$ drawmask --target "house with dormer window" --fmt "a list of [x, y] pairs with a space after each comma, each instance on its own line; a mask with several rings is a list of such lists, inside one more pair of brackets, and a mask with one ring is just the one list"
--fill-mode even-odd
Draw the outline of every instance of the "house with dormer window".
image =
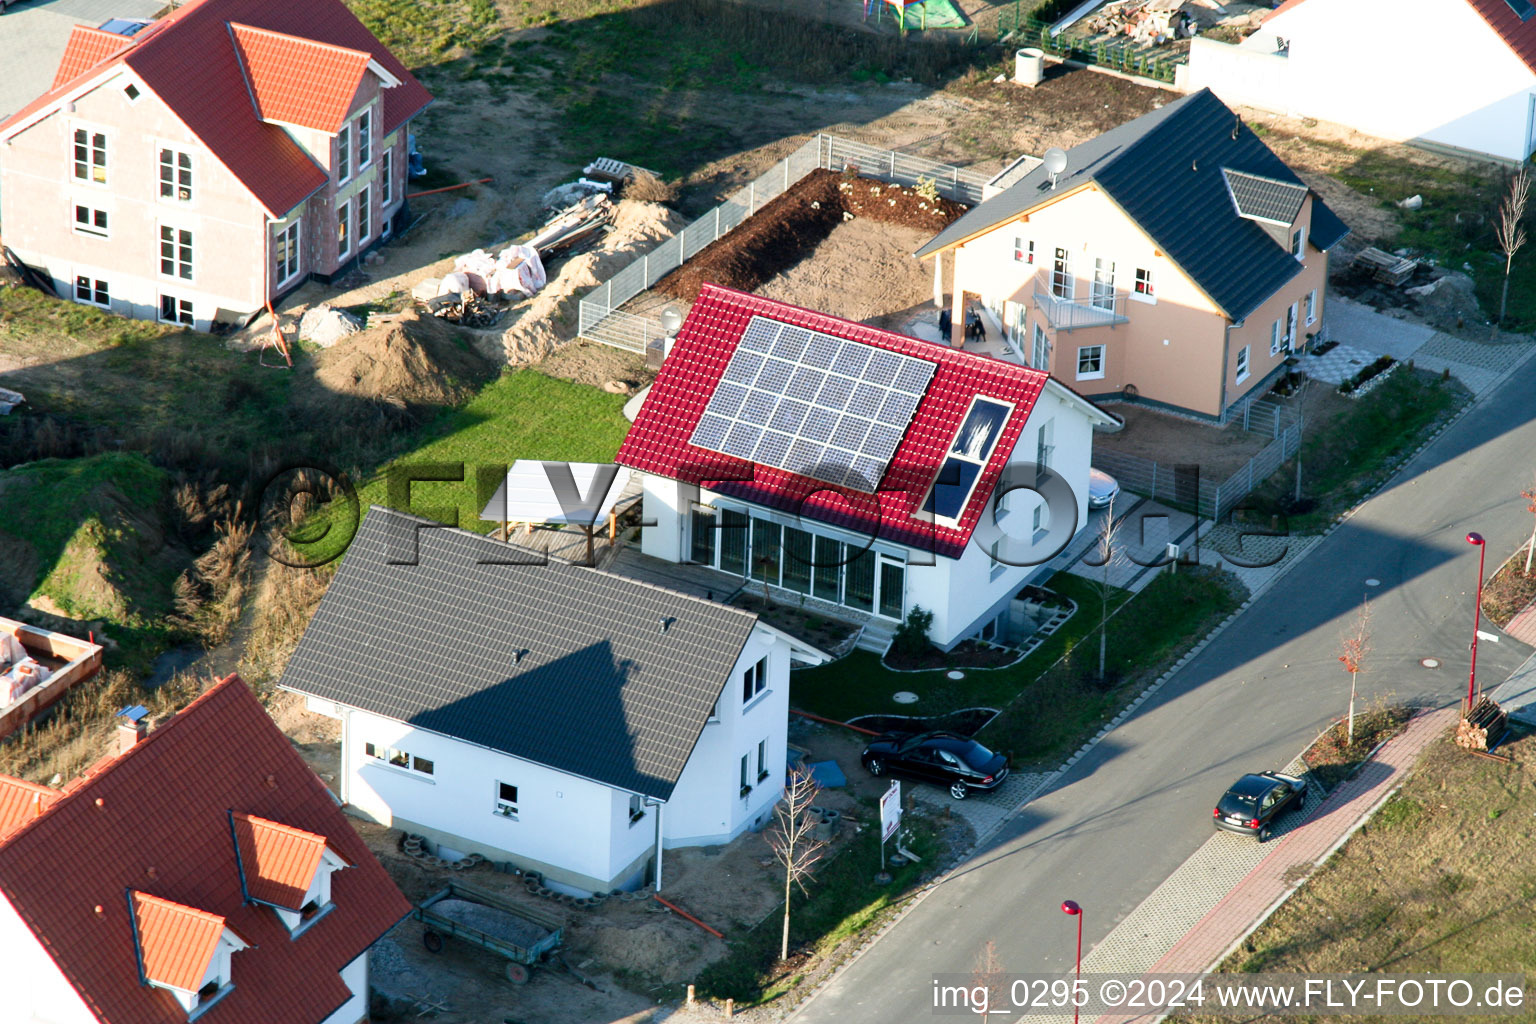
[[966, 310], [980, 306], [999, 357], [1048, 372], [1089, 398], [1133, 400], [1208, 420], [1221, 420], [1241, 401], [1264, 393], [1284, 370], [1285, 361], [1325, 330], [1328, 253], [1349, 229], [1215, 94], [1203, 89], [1066, 151], [1062, 167], [1037, 164], [992, 195], [923, 245], [915, 255], [934, 260], [937, 281], [945, 259], [953, 260], [953, 343], [960, 346]]
[[49, 280], [60, 296], [121, 314], [203, 329], [239, 324], [310, 278], [328, 280], [355, 267], [362, 255], [389, 237], [403, 216], [409, 122], [431, 101], [427, 91], [338, 0], [193, 0], [155, 21], [114, 21], [74, 28], [49, 91], [0, 124], [0, 213], [9, 249]]
[[934, 613], [929, 638], [946, 650], [968, 637], [995, 639], [1008, 630], [1016, 597], [1086, 525], [1092, 430], [1115, 419], [1042, 370], [926, 341], [708, 284], [692, 307], [615, 460], [643, 476], [642, 552], [665, 561], [710, 566], [730, 578], [729, 590], [747, 583], [865, 623], [864, 640], [883, 642], [914, 607]]
[[7, 1024], [114, 1024], [121, 1022], [236, 1024], [358, 1024], [368, 1017], [368, 948], [407, 914], [411, 907], [349, 824], [331, 793], [307, 766], [243, 681], [231, 676], [152, 732], [132, 713], [119, 728], [119, 751], [59, 790], [0, 775], [0, 940], [7, 953], [0, 963]]
[[767, 822], [785, 784], [790, 661], [819, 663], [828, 656], [737, 608], [595, 569], [537, 557], [491, 538], [373, 505], [281, 678], [280, 687], [305, 696], [310, 709], [342, 721], [341, 792], [350, 812], [426, 838], [445, 859], [471, 853], [542, 874], [549, 885], [582, 894], [663, 884], [662, 855], [667, 848], [719, 845]]

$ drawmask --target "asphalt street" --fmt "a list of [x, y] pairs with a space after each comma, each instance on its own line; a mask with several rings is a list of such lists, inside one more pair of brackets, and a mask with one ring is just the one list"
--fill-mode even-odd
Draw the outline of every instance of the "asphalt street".
[[[1488, 539], [1488, 573], [1530, 535], [1531, 519], [1518, 495], [1536, 468], [1536, 359], [1530, 361], [1416, 458], [1380, 493], [1287, 573], [1155, 695], [1004, 828], [989, 847], [958, 870], [794, 1015], [797, 1024], [834, 1020], [900, 1022], [928, 1020], [934, 973], [970, 973], [989, 939], [1008, 973], [1058, 972], [1072, 967], [1076, 922], [1059, 909], [1065, 898], [1084, 907], [1084, 955], [1211, 835], [1210, 809], [1227, 784], [1243, 772], [1281, 768], [1347, 705], [1350, 679], [1337, 660], [1340, 639], [1366, 597], [1370, 598], [1372, 648], [1359, 681], [1362, 694], [1439, 705], [1457, 700], [1467, 685], [1478, 553], [1464, 538], [1474, 529]], [[1520, 665], [1531, 650], [1507, 638], [1478, 646], [1478, 674], [1490, 689]], [[1421, 666], [1423, 658], [1440, 659], [1437, 670]]]

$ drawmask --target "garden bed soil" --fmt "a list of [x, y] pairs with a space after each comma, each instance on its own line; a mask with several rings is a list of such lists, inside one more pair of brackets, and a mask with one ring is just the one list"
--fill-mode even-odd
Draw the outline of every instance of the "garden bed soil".
[[1499, 569], [1486, 583], [1483, 591], [1482, 612], [1494, 624], [1503, 629], [1517, 615], [1536, 600], [1536, 562], [1533, 562], [1533, 574], [1525, 575], [1525, 556], [1523, 550], [1517, 550], [1514, 556]]
[[966, 207], [946, 199], [928, 200], [912, 189], [858, 176], [818, 169], [769, 202], [736, 228], [709, 245], [681, 267], [661, 279], [654, 287], [658, 292], [691, 303], [706, 282], [750, 292], [797, 263], [849, 217], [864, 217], [882, 223], [920, 229], [934, 235], [966, 211]]
[[882, 659], [885, 667], [899, 671], [978, 668], [998, 668], [1018, 660], [1021, 654], [1018, 650], [990, 645], [967, 639], [947, 653], [932, 646], [917, 654], [910, 654], [899, 651], [893, 646]]
[[778, 598], [765, 604], [760, 588], [755, 594], [749, 589], [743, 589], [730, 601], [733, 605], [758, 615], [765, 623], [783, 631], [827, 653], [850, 640], [857, 631], [857, 626], [784, 603], [789, 598]]
[[1418, 709], [1403, 705], [1390, 705], [1379, 702], [1367, 706], [1357, 702], [1354, 724], [1354, 742], [1347, 742], [1347, 721], [1341, 718], [1315, 740], [1301, 756], [1312, 778], [1328, 791], [1349, 776], [1370, 754], [1378, 745], [1401, 732]]

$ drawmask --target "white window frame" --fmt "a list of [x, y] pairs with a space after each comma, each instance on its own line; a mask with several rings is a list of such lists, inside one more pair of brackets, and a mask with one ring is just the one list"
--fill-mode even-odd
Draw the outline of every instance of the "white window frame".
[[1291, 243], [1291, 252], [1299, 263], [1305, 260], [1307, 232], [1305, 224], [1298, 224], [1292, 234]]
[[[159, 222], [157, 234], [157, 260], [158, 276], [160, 280], [191, 284], [196, 280], [196, 257], [197, 233], [190, 228], [171, 222]], [[168, 275], [163, 269], [162, 263], [166, 258], [164, 247], [167, 243], [164, 233], [169, 230], [172, 234], [170, 241], [172, 249], [171, 261], [173, 272]], [[187, 253], [185, 261], [186, 273], [181, 273], [183, 247]], [[187, 237], [184, 244], [182, 239], [184, 233]]]
[[1027, 239], [1021, 236], [1014, 236], [1014, 261], [1028, 265], [1034, 265], [1036, 260], [1035, 239]]
[[360, 173], [371, 165], [375, 148], [373, 144], [373, 121], [370, 107], [361, 111], [353, 120], [356, 154], [356, 172]]
[[767, 780], [771, 774], [768, 765], [767, 754], [768, 740], [765, 736], [757, 745], [757, 760], [758, 768], [756, 778], [756, 783], [761, 783]]
[[356, 230], [357, 242], [359, 249], [367, 244], [372, 234], [371, 211], [371, 186], [363, 186], [356, 194], [354, 200], [354, 226]]
[[1070, 301], [1073, 297], [1075, 283], [1072, 273], [1072, 255], [1069, 248], [1062, 246], [1054, 247], [1050, 281], [1050, 293], [1057, 298]]
[[998, 537], [992, 544], [989, 552], [990, 556], [989, 582], [994, 581], [1005, 573], [1009, 567], [999, 557], [1004, 541], [1003, 537]]
[[1272, 322], [1270, 353], [1272, 357], [1278, 354], [1281, 350], [1283, 335], [1283, 322], [1278, 318]]
[[768, 692], [769, 657], [765, 655], [744, 671], [742, 679], [743, 693], [743, 708], [751, 705]]
[[[97, 278], [92, 274], [75, 273], [73, 287], [73, 297], [76, 302], [87, 305], [110, 310], [111, 306], [110, 286], [108, 281]], [[82, 297], [80, 285], [82, 281], [86, 282], [86, 295]], [[107, 296], [103, 302], [96, 297], [98, 293], [103, 293]]]
[[741, 754], [739, 766], [739, 792], [742, 797], [747, 796], [753, 787], [751, 782], [750, 765], [750, 753]]
[[1300, 315], [1299, 302], [1293, 302], [1286, 308], [1285, 347], [1289, 350], [1294, 350], [1299, 327]]
[[1316, 321], [1317, 303], [1318, 293], [1317, 289], [1313, 289], [1306, 295], [1306, 311], [1305, 322], [1307, 326], [1313, 325]]
[[[498, 779], [494, 781], [493, 796], [493, 814], [499, 817], [515, 821], [519, 820], [520, 814], [520, 793], [517, 785]], [[512, 797], [509, 801], [502, 793], [502, 786], [510, 787], [512, 791]]]
[[[191, 300], [178, 298], [174, 295], [161, 292], [157, 295], [159, 307], [157, 313], [157, 319], [160, 323], [191, 327], [195, 326], [195, 307]], [[173, 316], [168, 319], [165, 315], [165, 304], [168, 299], [173, 305]]]
[[1033, 325], [1031, 343], [1030, 364], [1033, 368], [1049, 372], [1050, 355], [1051, 345], [1049, 336], [1037, 320]]
[[[274, 235], [273, 244], [274, 265], [273, 270], [276, 285], [281, 286], [292, 280], [298, 275], [301, 262], [302, 234], [302, 216], [277, 229]], [[291, 266], [286, 276], [282, 272], [283, 265], [280, 254], [285, 243], [285, 236], [292, 234]]]
[[1094, 274], [1090, 291], [1090, 304], [1093, 308], [1113, 312], [1116, 304], [1115, 298], [1116, 262], [1099, 256], [1094, 259]]
[[[70, 148], [71, 182], [98, 188], [108, 188], [110, 180], [112, 132], [100, 127], [74, 123], [71, 128], [68, 144]], [[74, 136], [81, 132], [86, 132], [85, 175], [80, 175], [77, 171], [82, 162], [76, 157], [75, 148], [79, 144]], [[93, 159], [97, 148], [95, 138], [98, 134], [101, 138], [101, 162], [98, 166]], [[97, 179], [93, 169], [100, 166], [100, 180]]]
[[380, 152], [380, 171], [381, 219], [387, 220], [381, 213], [393, 203], [393, 184], [392, 180], [393, 162], [393, 148], [386, 145]]
[[[192, 151], [173, 144], [155, 142], [156, 193], [159, 202], [176, 206], [192, 206], [197, 196], [197, 165], [196, 154]], [[170, 183], [174, 195], [166, 196], [163, 190], [167, 183], [164, 174], [166, 167], [164, 156], [167, 152], [173, 156], [170, 168], [173, 174]], [[184, 200], [179, 195], [180, 187], [181, 157], [187, 160], [185, 170], [189, 180], [186, 190], [188, 194]]]
[[351, 146], [351, 123], [342, 125], [338, 132], [336, 138], [336, 161], [337, 181], [338, 185], [343, 184], [350, 180], [353, 174]]
[[1156, 304], [1155, 278], [1154, 269], [1146, 267], [1137, 267], [1134, 272], [1133, 281], [1133, 287], [1130, 293], [1130, 297], [1137, 301], [1149, 304]]
[[[110, 238], [111, 209], [94, 205], [88, 198], [84, 200], [72, 200], [70, 213], [72, 233], [78, 235], [102, 238]], [[88, 215], [86, 223], [82, 225], [78, 216], [83, 209]], [[99, 217], [104, 223], [98, 226], [95, 221]]]
[[[1106, 346], [1102, 344], [1079, 346], [1077, 350], [1077, 380], [1096, 380], [1105, 378], [1107, 370], [1107, 355]], [[1084, 353], [1094, 349], [1098, 350], [1098, 370], [1084, 373], [1082, 369]]]
[[[409, 773], [413, 776], [421, 776], [435, 780], [435, 761], [418, 756], [400, 748], [369, 742], [364, 742], [364, 756], [386, 767]], [[424, 768], [418, 767], [418, 763], [425, 763], [428, 767]], [[396, 758], [403, 758], [405, 763], [398, 763]]]
[[1245, 381], [1251, 375], [1251, 345], [1244, 345], [1237, 353], [1235, 382], [1239, 384]]

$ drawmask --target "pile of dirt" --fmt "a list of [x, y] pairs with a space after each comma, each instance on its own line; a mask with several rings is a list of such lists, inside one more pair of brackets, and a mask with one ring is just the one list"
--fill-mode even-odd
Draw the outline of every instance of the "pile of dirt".
[[517, 318], [501, 333], [501, 345], [509, 365], [523, 365], [540, 361], [577, 336], [579, 297], [674, 234], [686, 223], [679, 214], [657, 203], [623, 200], [616, 204], [613, 225], [596, 250], [573, 256], [546, 268], [550, 274], [546, 286], [529, 302], [513, 312]]
[[687, 263], [655, 284], [656, 291], [688, 302], [695, 299], [706, 282], [750, 292], [799, 261], [844, 221], [855, 217], [937, 233], [967, 210], [965, 206], [943, 198], [929, 200], [911, 188], [854, 175], [841, 175], [828, 170], [816, 170], [763, 207], [735, 229], [703, 249]]
[[397, 314], [383, 322], [348, 337], [314, 358], [313, 387], [306, 388], [311, 405], [333, 394], [408, 406], [445, 406], [462, 401], [495, 372], [456, 329], [435, 317], [422, 315], [413, 310]]

